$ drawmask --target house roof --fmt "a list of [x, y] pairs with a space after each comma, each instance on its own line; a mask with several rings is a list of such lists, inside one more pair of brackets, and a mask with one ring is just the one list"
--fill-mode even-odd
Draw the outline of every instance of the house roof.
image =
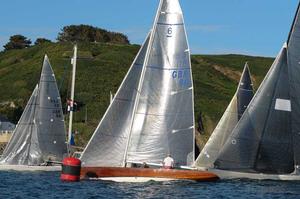
[[0, 131], [11, 131], [15, 128], [15, 124], [11, 123], [6, 117], [0, 115]]
[[0, 122], [9, 122], [9, 120], [4, 116], [0, 115]]

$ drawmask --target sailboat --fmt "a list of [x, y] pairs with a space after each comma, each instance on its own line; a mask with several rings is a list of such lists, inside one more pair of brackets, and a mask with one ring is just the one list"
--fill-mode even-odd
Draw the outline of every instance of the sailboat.
[[246, 61], [238, 86], [237, 90], [219, 122], [211, 135], [211, 136], [198, 157], [195, 162], [195, 167], [212, 168], [214, 163], [217, 158], [220, 151], [234, 128], [237, 124], [239, 120], [248, 106], [254, 94], [253, 85], [249, 68], [248, 64]]
[[300, 143], [300, 77], [300, 70], [299, 66], [300, 54], [300, 26], [299, 5], [287, 43], [285, 43], [262, 83], [245, 112], [220, 152], [214, 164], [214, 169], [210, 170], [215, 172], [222, 178], [243, 178], [260, 179], [283, 180], [300, 180]]
[[49, 161], [53, 162], [58, 161], [62, 161], [63, 157], [67, 154], [66, 135], [64, 123], [64, 118], [62, 110], [61, 101], [55, 77], [48, 58], [45, 54], [39, 85], [37, 84], [30, 98], [7, 146], [6, 147], [0, 160], [0, 170], [5, 170], [9, 169], [14, 170], [60, 170], [60, 166], [42, 166]]
[[82, 178], [96, 178], [104, 180], [123, 181], [173, 180], [184, 179], [203, 181], [209, 181], [218, 179], [217, 175], [207, 172], [188, 170], [152, 168], [132, 168], [138, 165], [147, 165], [151, 167], [161, 166], [162, 160], [170, 153], [175, 160], [177, 169], [188, 167], [194, 162], [194, 117], [193, 88], [191, 70], [190, 53], [187, 41], [182, 11], [178, 0], [161, 0], [155, 19], [153, 29], [151, 30], [106, 112], [81, 156], [82, 165], [81, 172]]

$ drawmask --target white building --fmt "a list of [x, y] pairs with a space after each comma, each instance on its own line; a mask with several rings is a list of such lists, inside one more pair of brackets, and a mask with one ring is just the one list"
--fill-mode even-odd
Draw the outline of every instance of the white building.
[[0, 116], [0, 143], [7, 143], [9, 140], [11, 136], [14, 129], [15, 129], [16, 125], [10, 122], [9, 121], [8, 119], [2, 116]]

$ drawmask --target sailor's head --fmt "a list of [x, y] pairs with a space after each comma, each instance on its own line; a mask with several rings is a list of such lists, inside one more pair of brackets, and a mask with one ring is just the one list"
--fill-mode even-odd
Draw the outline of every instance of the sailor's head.
[[167, 157], [171, 157], [171, 154], [169, 153], [168, 152]]

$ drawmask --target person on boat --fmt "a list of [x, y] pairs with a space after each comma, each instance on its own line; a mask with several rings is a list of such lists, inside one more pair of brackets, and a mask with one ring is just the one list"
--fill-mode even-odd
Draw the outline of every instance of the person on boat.
[[295, 174], [298, 175], [300, 174], [300, 165], [296, 165], [295, 168]]
[[174, 160], [171, 156], [171, 154], [166, 155], [168, 156], [163, 160], [163, 168], [166, 169], [173, 169], [174, 167]]
[[149, 168], [148, 164], [145, 162], [144, 161], [142, 167], [145, 168]]
[[46, 161], [46, 166], [53, 166], [53, 163], [51, 157], [49, 157], [47, 163]]
[[48, 159], [48, 160], [40, 164], [39, 166], [53, 166], [51, 158]]

